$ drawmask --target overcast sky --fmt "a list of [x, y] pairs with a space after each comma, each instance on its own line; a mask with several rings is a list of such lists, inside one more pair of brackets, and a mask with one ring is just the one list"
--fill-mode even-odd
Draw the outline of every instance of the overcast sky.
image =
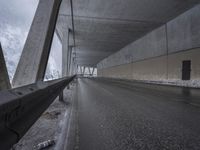
[[[5, 57], [6, 57], [6, 62], [9, 70], [9, 74], [13, 74], [14, 71], [17, 64], [27, 36], [31, 24], [37, 7], [38, 3], [39, 0], [0, 0], [0, 41], [2, 45]], [[61, 66], [61, 47], [62, 47], [56, 35], [54, 38], [51, 52], [50, 57], [50, 68], [53, 69], [58, 69], [60, 72]]]

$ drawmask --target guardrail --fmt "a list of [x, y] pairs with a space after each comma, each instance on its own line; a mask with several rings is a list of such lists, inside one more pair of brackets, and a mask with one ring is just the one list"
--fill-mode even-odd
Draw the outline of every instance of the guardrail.
[[0, 149], [5, 150], [9, 150], [14, 144], [18, 142], [21, 138], [36, 121], [41, 115], [55, 99], [63, 90], [75, 77], [75, 76], [72, 77], [54, 80], [53, 81], [43, 82], [41, 81], [34, 84], [29, 85], [9, 90], [1, 91], [0, 94]]

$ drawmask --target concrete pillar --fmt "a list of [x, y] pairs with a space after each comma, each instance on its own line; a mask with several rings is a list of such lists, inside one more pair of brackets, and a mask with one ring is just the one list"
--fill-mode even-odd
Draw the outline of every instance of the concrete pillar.
[[81, 66], [81, 74], [84, 74], [84, 66]]
[[[69, 29], [65, 30], [63, 30], [63, 34], [62, 45], [62, 77], [70, 76], [69, 75], [69, 71], [68, 67], [70, 66], [68, 66], [69, 60], [68, 62], [69, 44]], [[62, 91], [59, 96], [59, 101], [64, 101], [64, 95], [63, 91]]]
[[71, 75], [74, 75], [75, 65], [74, 58], [72, 54], [71, 59]]
[[8, 89], [12, 88], [11, 87], [8, 74], [6, 65], [3, 53], [3, 51], [0, 43], [0, 90]]
[[45, 73], [49, 55], [55, 28], [57, 18], [61, 1], [62, 0], [40, 0], [38, 6], [37, 10], [30, 29], [25, 45], [14, 77], [13, 82], [14, 87], [22, 86], [25, 85], [33, 83], [39, 80], [43, 80]]
[[79, 74], [78, 73], [79, 68], [77, 62], [75, 65], [75, 74]]
[[70, 62], [70, 75], [73, 75], [74, 74], [75, 64], [74, 50], [74, 47], [71, 47], [70, 52], [70, 60], [69, 58]]
[[74, 75], [75, 65], [73, 55], [72, 58], [72, 66], [71, 71], [71, 75]]
[[73, 54], [72, 59], [72, 75], [75, 75], [76, 73], [77, 67], [75, 57]]
[[68, 52], [69, 50], [68, 55], [68, 71], [69, 75], [68, 73], [69, 77], [71, 75], [72, 61], [71, 56], [72, 58], [72, 46], [69, 46], [69, 49]]
[[63, 35], [62, 46], [62, 77], [68, 76], [69, 75], [69, 71], [68, 67], [69, 67], [68, 63], [69, 63], [68, 59], [69, 59], [68, 57], [69, 53], [68, 55], [69, 51], [69, 30], [65, 30], [67, 31], [64, 31]]
[[83, 66], [81, 66], [81, 74], [83, 74]]
[[85, 69], [86, 67], [84, 65], [83, 70], [83, 76], [85, 73]]
[[93, 77], [94, 73], [95, 68], [93, 66], [92, 71], [92, 75]]
[[74, 73], [78, 74], [78, 67], [79, 67], [77, 63], [75, 64], [77, 65], [76, 72]]
[[88, 68], [90, 77], [91, 75], [91, 68], [89, 67]]
[[72, 75], [76, 74], [75, 73], [76, 67], [76, 58], [75, 51], [75, 47], [73, 47], [72, 52], [72, 57], [71, 55], [72, 63]]

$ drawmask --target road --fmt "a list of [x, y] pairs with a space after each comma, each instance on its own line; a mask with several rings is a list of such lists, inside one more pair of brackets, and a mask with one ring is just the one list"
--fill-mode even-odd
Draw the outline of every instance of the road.
[[104, 79], [91, 79], [83, 78], [78, 80], [77, 89], [77, 94], [75, 108], [76, 116], [73, 122], [74, 131], [71, 129], [70, 131], [75, 133], [75, 135], [70, 137], [69, 143], [72, 145], [73, 149], [86, 150], [200, 150], [200, 95], [199, 90], [165, 86], [153, 85], [138, 83], [131, 83], [124, 81], [111, 81]]

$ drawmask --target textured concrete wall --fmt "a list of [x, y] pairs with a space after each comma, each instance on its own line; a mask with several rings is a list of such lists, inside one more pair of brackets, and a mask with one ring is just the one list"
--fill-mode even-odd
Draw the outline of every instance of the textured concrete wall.
[[200, 54], [200, 15], [200, 5], [195, 7], [159, 28], [150, 33], [138, 40], [130, 44], [115, 54], [108, 57], [102, 61], [97, 65], [98, 69], [98, 76], [103, 76], [132, 79], [145, 80], [160, 80], [175, 79], [173, 80], [181, 79], [182, 73], [182, 60], [191, 60], [192, 66], [191, 79], [200, 79], [200, 68], [199, 70], [200, 60], [199, 58]]
[[169, 80], [167, 79], [174, 80], [181, 80], [182, 76], [182, 61], [187, 60], [191, 60], [191, 79], [194, 80], [200, 80], [200, 63], [199, 59], [200, 53], [200, 48], [190, 50], [177, 53], [171, 54], [167, 56], [162, 56], [140, 61], [127, 64], [120, 65], [102, 69], [98, 69], [98, 76], [110, 77], [119, 78], [133, 79], [140, 80], [153, 80], [151, 81], [160, 80]]
[[196, 49], [185, 51], [173, 54], [168, 56], [168, 75], [169, 79], [181, 79], [182, 73], [182, 61], [185, 60], [191, 60], [191, 79], [196, 80], [200, 80], [200, 58], [199, 60], [200, 52], [200, 48], [196, 48]]
[[200, 47], [200, 4], [192, 9], [181, 15], [175, 19], [167, 23], [167, 29], [168, 41], [169, 53], [171, 53], [184, 50]]
[[161, 57], [145, 60], [140, 62], [132, 63], [132, 71], [133, 69], [132, 75], [132, 79], [145, 80], [157, 80], [166, 79], [167, 77], [167, 57], [165, 56], [161, 56]]
[[128, 45], [124, 48], [118, 52], [108, 57], [99, 63], [97, 66], [99, 69], [113, 66], [120, 65], [137, 61], [159, 56], [168, 54], [167, 53], [167, 47], [166, 32], [166, 28], [167, 27], [163, 26], [159, 28], [150, 33], [138, 40]]

